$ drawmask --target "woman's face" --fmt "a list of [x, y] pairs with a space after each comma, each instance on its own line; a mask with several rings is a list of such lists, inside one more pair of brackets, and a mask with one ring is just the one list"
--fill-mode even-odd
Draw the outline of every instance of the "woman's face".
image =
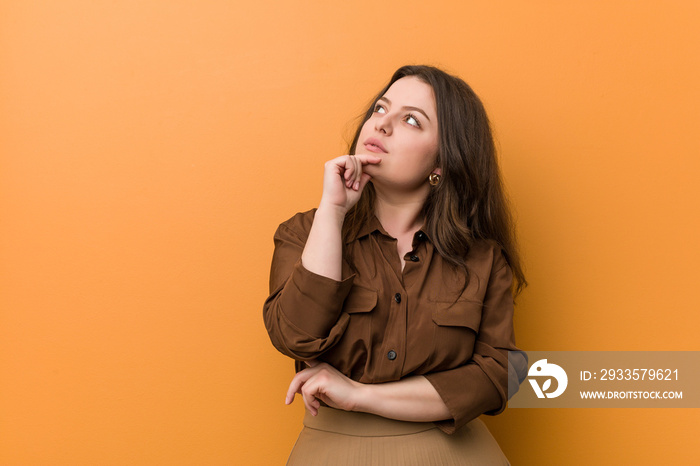
[[431, 171], [439, 172], [436, 168], [438, 148], [438, 127], [436, 103], [432, 87], [416, 77], [409, 76], [400, 79], [393, 83], [383, 96], [379, 99], [369, 120], [364, 123], [357, 143], [356, 154], [364, 153], [378, 156], [383, 160], [377, 165], [368, 165], [363, 168], [372, 178], [373, 183], [401, 190], [413, 190], [426, 184]]

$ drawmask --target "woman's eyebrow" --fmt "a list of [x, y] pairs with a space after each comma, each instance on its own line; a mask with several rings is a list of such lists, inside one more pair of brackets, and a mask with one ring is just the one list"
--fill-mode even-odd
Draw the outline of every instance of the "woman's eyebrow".
[[[427, 114], [421, 109], [417, 107], [411, 106], [403, 106], [402, 109], [415, 111], [420, 113], [424, 115], [428, 121], [431, 121]], [[392, 103], [389, 99], [383, 96], [378, 99], [378, 100], [382, 100], [386, 101], [390, 106]]]

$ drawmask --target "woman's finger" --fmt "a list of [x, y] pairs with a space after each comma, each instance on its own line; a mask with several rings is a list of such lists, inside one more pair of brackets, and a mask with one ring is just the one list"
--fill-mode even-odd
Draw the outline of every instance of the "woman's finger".
[[359, 189], [359, 181], [362, 174], [362, 163], [355, 157], [353, 157], [353, 161], [355, 165], [354, 176], [352, 180], [352, 189], [357, 190]]
[[354, 156], [350, 155], [346, 157], [345, 164], [344, 180], [345, 180], [346, 187], [351, 188], [354, 182], [353, 177], [356, 170], [356, 164]]
[[359, 186], [357, 190], [362, 191], [367, 183], [371, 178], [371, 176], [365, 173], [363, 173], [359, 182]]
[[301, 389], [305, 382], [312, 376], [314, 372], [309, 369], [305, 369], [296, 374], [292, 380], [288, 388], [285, 399], [285, 404], [290, 404], [294, 399], [295, 393], [301, 393]]
[[301, 391], [302, 398], [304, 402], [306, 408], [312, 415], [316, 416], [318, 412], [318, 408], [320, 407], [320, 403], [315, 396], [318, 389], [315, 383], [311, 382], [302, 386]]
[[378, 164], [380, 163], [382, 159], [380, 157], [372, 155], [366, 154], [357, 154], [354, 156], [362, 165], [373, 164]]
[[285, 404], [290, 404], [294, 399], [295, 393], [303, 393], [301, 392], [303, 385], [320, 370], [321, 370], [324, 363], [315, 360], [304, 361], [310, 367], [299, 372], [295, 375], [290, 383], [285, 399]]

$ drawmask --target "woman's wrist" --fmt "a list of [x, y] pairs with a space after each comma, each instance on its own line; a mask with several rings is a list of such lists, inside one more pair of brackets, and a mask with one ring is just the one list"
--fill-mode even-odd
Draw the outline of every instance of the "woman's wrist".
[[414, 376], [398, 381], [375, 384], [361, 384], [354, 390], [351, 411], [363, 412], [398, 420], [422, 422], [431, 422], [450, 418], [451, 414], [444, 402], [430, 382], [424, 376]]
[[319, 275], [338, 281], [342, 281], [342, 227], [344, 220], [345, 210], [336, 206], [326, 204], [322, 201], [315, 213], [313, 223], [301, 257], [302, 264], [308, 270]]
[[315, 215], [316, 220], [321, 217], [329, 220], [333, 219], [332, 220], [342, 226], [344, 221], [347, 210], [345, 207], [334, 205], [326, 203], [322, 200], [317, 209]]
[[351, 411], [375, 414], [372, 410], [372, 395], [374, 384], [364, 384], [359, 382], [355, 382], [356, 386], [353, 395]]

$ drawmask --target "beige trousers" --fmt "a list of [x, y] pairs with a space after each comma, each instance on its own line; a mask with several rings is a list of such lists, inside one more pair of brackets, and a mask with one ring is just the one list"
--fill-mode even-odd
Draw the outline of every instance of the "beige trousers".
[[307, 411], [304, 418], [304, 426], [288, 459], [287, 466], [386, 466], [399, 465], [403, 466], [502, 465], [510, 464], [495, 440], [481, 420], [475, 419], [451, 435], [445, 434], [432, 423], [398, 421], [364, 413], [348, 412], [327, 407], [321, 407], [317, 416], [313, 416]]

